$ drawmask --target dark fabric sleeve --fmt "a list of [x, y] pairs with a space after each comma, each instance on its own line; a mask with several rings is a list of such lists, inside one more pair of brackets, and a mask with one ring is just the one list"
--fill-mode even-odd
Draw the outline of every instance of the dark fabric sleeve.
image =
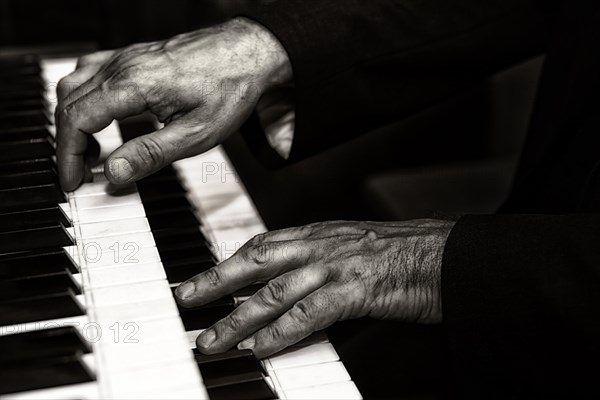
[[600, 214], [555, 216], [539, 215], [464, 216], [453, 229], [446, 245], [442, 271], [443, 315], [456, 381], [461, 385], [461, 398], [585, 398], [600, 393], [597, 383], [597, 363], [600, 356]]
[[293, 67], [295, 90], [296, 124], [290, 160], [294, 161], [377, 128], [415, 114], [472, 85], [491, 73], [534, 54], [540, 50], [537, 20], [527, 0], [445, 0], [324, 0], [318, 1], [280, 0], [243, 15], [262, 24], [274, 33], [286, 49]]

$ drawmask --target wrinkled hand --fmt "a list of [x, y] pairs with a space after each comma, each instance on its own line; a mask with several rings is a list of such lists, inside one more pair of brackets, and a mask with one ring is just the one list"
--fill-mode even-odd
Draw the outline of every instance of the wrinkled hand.
[[121, 184], [134, 181], [150, 174], [177, 160], [204, 152], [222, 141], [230, 134], [239, 128], [254, 108], [261, 95], [270, 88], [291, 80], [291, 66], [284, 49], [274, 36], [262, 26], [244, 18], [237, 18], [221, 25], [176, 36], [168, 40], [134, 45], [115, 51], [103, 51], [82, 57], [75, 72], [61, 80], [58, 86], [58, 105], [56, 111], [57, 133], [57, 158], [61, 185], [65, 191], [74, 190], [90, 171], [86, 162], [92, 159], [96, 144], [90, 135], [103, 129], [115, 119], [121, 119], [147, 111], [154, 113], [166, 127], [126, 143], [108, 157], [104, 172], [111, 182]]
[[201, 306], [255, 282], [269, 282], [266, 286], [234, 310], [230, 315], [202, 333], [196, 340], [199, 351], [210, 354], [225, 351], [239, 343], [239, 348], [250, 348], [260, 358], [270, 355], [340, 320], [369, 316], [382, 319], [395, 319], [425, 323], [441, 323], [441, 263], [445, 241], [455, 222], [436, 220], [416, 220], [404, 222], [325, 222], [258, 235], [247, 243], [233, 256], [219, 265], [192, 278], [178, 287], [175, 294], [183, 307]]

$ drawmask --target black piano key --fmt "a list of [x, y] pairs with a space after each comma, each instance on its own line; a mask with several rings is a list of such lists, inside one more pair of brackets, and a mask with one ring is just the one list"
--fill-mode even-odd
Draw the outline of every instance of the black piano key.
[[184, 249], [190, 247], [200, 250], [209, 257], [212, 253], [206, 238], [205, 237], [198, 227], [190, 227], [179, 230], [181, 232], [172, 231], [170, 236], [163, 236], [160, 240], [160, 244], [157, 242], [158, 249], [165, 251], [175, 251], [179, 249]]
[[6, 232], [0, 232], [0, 253], [7, 253], [48, 248], [57, 248], [74, 245], [73, 239], [64, 226], [58, 225], [47, 227], [33, 228], [16, 231]]
[[56, 357], [72, 355], [79, 353], [91, 353], [91, 347], [74, 327], [66, 326], [32, 331], [8, 335], [0, 336], [0, 364], [6, 364], [9, 368], [11, 363], [28, 360], [36, 360], [42, 358]]
[[52, 140], [46, 138], [42, 139], [29, 139], [5, 142], [2, 143], [3, 150], [0, 154], [0, 162], [7, 162], [24, 160], [42, 158], [48, 158], [54, 155], [55, 152]]
[[228, 382], [233, 383], [237, 383], [237, 376], [242, 376], [247, 373], [254, 373], [267, 374], [259, 360], [253, 354], [251, 350], [236, 350], [211, 355], [195, 354], [194, 356], [201, 373], [204, 383], [207, 387], [211, 387], [218, 383]]
[[156, 172], [138, 181], [143, 186], [148, 185], [152, 185], [154, 184], [172, 180], [179, 181], [178, 175], [174, 169], [170, 166]]
[[45, 90], [45, 85], [44, 81], [41, 76], [32, 75], [28, 74], [22, 74], [16, 79], [6, 79], [0, 80], [0, 90], [7, 91], [20, 91], [37, 90], [41, 92]]
[[226, 379], [212, 381], [210, 387], [206, 386], [210, 400], [226, 400], [234, 398], [238, 400], [263, 400], [276, 399], [275, 395], [265, 380], [263, 375], [257, 372], [253, 372], [237, 376], [237, 382], [232, 384]]
[[4, 129], [8, 128], [29, 127], [49, 124], [51, 123], [48, 115], [45, 109], [40, 109], [36, 110], [31, 110], [15, 112], [0, 114], [0, 128]]
[[44, 158], [40, 158], [27, 160], [22, 160], [10, 162], [0, 163], [0, 173], [13, 173], [24, 172], [43, 171], [47, 171], [55, 169], [55, 162], [49, 157]]
[[0, 279], [12, 279], [22, 277], [26, 277], [49, 274], [66, 271], [77, 274], [78, 270], [72, 258], [62, 249], [59, 250], [43, 251], [17, 253], [0, 255]]
[[75, 294], [71, 291], [63, 293], [55, 294], [33, 298], [6, 300], [0, 301], [0, 325], [11, 325], [50, 320], [85, 315], [81, 306], [75, 298]]
[[187, 199], [184, 194], [176, 193], [171, 196], [167, 196], [157, 199], [143, 199], [144, 206], [145, 210], [149, 213], [153, 213], [160, 212], [164, 210], [186, 208], [192, 208], [192, 206]]
[[47, 109], [48, 105], [47, 101], [43, 98], [39, 98], [35, 99], [27, 99], [12, 101], [0, 101], [0, 113], [15, 112], [30, 110], [41, 109]]
[[4, 232], [17, 230], [36, 227], [41, 227], [54, 226], [60, 224], [67, 226], [71, 226], [71, 222], [61, 207], [51, 207], [34, 210], [31, 210], [0, 214], [0, 232]]
[[16, 129], [8, 129], [0, 131], [0, 143], [6, 142], [10, 142], [26, 140], [39, 139], [47, 139], [53, 142], [54, 140], [53, 136], [50, 133], [45, 126], [35, 126], [31, 127]]
[[40, 63], [40, 57], [35, 54], [24, 54], [26, 55], [10, 56], [0, 58], [0, 76], [11, 77], [16, 77], [24, 75], [40, 75], [42, 71]]
[[22, 211], [26, 210], [43, 208], [55, 206], [66, 201], [64, 194], [58, 184], [48, 184], [21, 188], [5, 189], [0, 189], [0, 212]]
[[186, 331], [191, 331], [208, 328], [231, 313], [234, 309], [234, 307], [229, 305], [222, 305], [224, 306], [188, 308], [190, 309], [179, 307], [180, 315]]
[[158, 248], [161, 255], [161, 260], [167, 262], [181, 260], [186, 260], [211, 261], [214, 259], [212, 254], [206, 245], [203, 243], [199, 246], [192, 242], [193, 243], [184, 243], [177, 245], [176, 244], [168, 246], [170, 248]]
[[19, 392], [74, 384], [88, 382], [95, 380], [94, 375], [85, 364], [81, 358], [80, 354], [67, 356], [48, 358], [43, 358], [31, 361], [20, 362], [7, 366], [2, 367], [2, 374], [0, 374], [0, 394], [6, 394]]
[[196, 217], [192, 209], [187, 207], [185, 208], [155, 212], [147, 212], [147, 218], [153, 230], [156, 230], [169, 228], [196, 227], [200, 224], [196, 221]]
[[176, 264], [166, 265], [163, 261], [163, 265], [165, 265], [165, 272], [167, 277], [168, 282], [173, 283], [180, 283], [185, 281], [189, 279], [198, 274], [207, 270], [215, 265], [215, 263], [211, 261], [206, 262], [199, 262]]
[[16, 173], [0, 174], [0, 189], [13, 189], [22, 187], [26, 187], [50, 184], [58, 184], [58, 176], [54, 171], [50, 170], [51, 171], [42, 171], [22, 172]]
[[147, 177], [143, 178], [142, 181], [151, 181], [155, 179], [161, 179], [165, 177], [177, 177], [177, 173], [175, 169], [172, 165], [169, 165]]
[[173, 197], [174, 194], [180, 194], [184, 195], [186, 192], [179, 182], [177, 178], [162, 179], [159, 185], [156, 181], [138, 181], [137, 184], [141, 197], [146, 201], [147, 200], [159, 199], [167, 197]]
[[4, 103], [6, 102], [27, 100], [38, 99], [44, 97], [44, 92], [39, 90], [31, 89], [29, 90], [8, 90], [0, 91], [0, 102]]
[[153, 236], [158, 247], [164, 246], [175, 245], [182, 242], [182, 238], [190, 241], [194, 241], [206, 243], [206, 239], [201, 231], [200, 232], [199, 226], [187, 226], [189, 227], [159, 229], [153, 230]]
[[23, 277], [5, 280], [0, 280], [0, 301], [12, 299], [21, 299], [65, 292], [71, 290], [76, 294], [81, 294], [80, 288], [70, 273], [66, 271], [45, 275], [29, 277]]

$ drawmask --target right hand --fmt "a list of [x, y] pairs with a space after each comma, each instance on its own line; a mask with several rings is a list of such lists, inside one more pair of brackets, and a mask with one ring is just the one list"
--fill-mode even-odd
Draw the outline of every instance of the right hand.
[[124, 184], [143, 178], [177, 160], [204, 152], [218, 144], [240, 127], [255, 107], [262, 94], [268, 89], [291, 80], [291, 66], [285, 50], [273, 35], [261, 25], [244, 18], [237, 18], [220, 25], [176, 36], [164, 41], [132, 45], [116, 51], [101, 51], [80, 58], [76, 71], [61, 80], [58, 86], [58, 105], [56, 110], [57, 132], [57, 154], [60, 182], [65, 191], [72, 191], [81, 184], [88, 168], [85, 160], [93, 139], [90, 135], [104, 129], [113, 121], [149, 111], [165, 124], [164, 128], [126, 143], [113, 152], [106, 161], [105, 174], [110, 182]]

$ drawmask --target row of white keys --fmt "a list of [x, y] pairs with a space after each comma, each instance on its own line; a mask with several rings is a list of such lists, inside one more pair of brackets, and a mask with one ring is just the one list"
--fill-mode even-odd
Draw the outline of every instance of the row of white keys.
[[[206, 234], [211, 238], [216, 257], [221, 261], [232, 255], [238, 248], [255, 235], [267, 230], [253, 203], [222, 148], [218, 147], [202, 155], [174, 163], [191, 202], [197, 209]], [[351, 379], [333, 346], [324, 333], [318, 333], [292, 347], [262, 361], [278, 396], [289, 399], [361, 399], [360, 393]], [[188, 332], [189, 347], [194, 347], [196, 337], [201, 331]]]
[[[135, 187], [117, 188], [100, 177], [94, 182], [85, 184], [74, 192], [68, 194], [69, 204], [61, 206], [73, 220], [73, 228], [69, 228], [76, 239], [76, 246], [66, 249], [75, 261], [81, 273], [77, 278], [84, 288], [80, 298], [86, 309], [86, 314], [77, 325], [84, 337], [93, 344], [93, 366], [97, 376], [97, 382], [83, 385], [75, 385], [17, 394], [16, 398], [173, 398], [207, 398], [192, 354], [189, 350], [183, 326], [160, 260], [140, 198]], [[44, 69], [47, 81], [54, 82], [74, 68], [76, 62], [72, 60], [45, 63]], [[122, 144], [117, 125], [114, 123], [97, 136], [105, 154]]]
[[[69, 196], [76, 235], [78, 241], [77, 246], [87, 303], [94, 305], [89, 310], [102, 335], [94, 346], [95, 352], [99, 355], [98, 374], [103, 396], [109, 398], [169, 397], [176, 390], [181, 398], [207, 398], [190, 350], [185, 344], [185, 333], [155, 244], [147, 222], [141, 200], [132, 195], [127, 195], [128, 201], [120, 202], [98, 190], [102, 185], [100, 180], [91, 188], [84, 185], [81, 191], [77, 190]], [[90, 201], [90, 197], [106, 197], [109, 201], [103, 204], [97, 201]]]

